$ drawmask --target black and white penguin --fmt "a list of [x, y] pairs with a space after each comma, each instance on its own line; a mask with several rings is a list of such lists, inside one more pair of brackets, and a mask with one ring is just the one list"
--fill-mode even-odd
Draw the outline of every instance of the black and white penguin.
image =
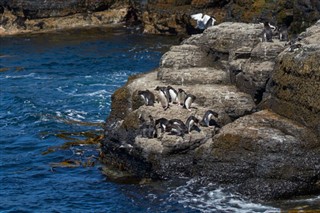
[[155, 97], [153, 93], [151, 91], [147, 90], [143, 91], [138, 91], [138, 95], [140, 95], [144, 101], [145, 105], [148, 106], [154, 106], [155, 101]]
[[155, 125], [160, 127], [161, 131], [161, 132], [165, 132], [167, 131], [167, 127], [169, 122], [169, 120], [165, 118], [159, 118], [161, 119], [157, 119], [155, 122]]
[[207, 110], [209, 111], [206, 111], [203, 117], [203, 118], [200, 123], [201, 126], [205, 126], [207, 127], [212, 125], [217, 126], [218, 126], [218, 125], [214, 119], [211, 117], [215, 116], [213, 117], [218, 117], [218, 113], [215, 112], [211, 110]]
[[300, 49], [302, 46], [302, 44], [298, 43], [293, 43], [295, 44], [291, 44], [289, 48], [289, 52], [295, 52], [295, 51]]
[[271, 25], [270, 26], [269, 22], [264, 22], [263, 38], [263, 41], [272, 42], [272, 34], [273, 36]]
[[189, 116], [187, 120], [186, 121], [186, 126], [189, 133], [194, 129], [196, 125], [194, 124], [196, 124], [200, 121], [194, 116]]
[[187, 133], [188, 133], [188, 130], [186, 126], [183, 121], [182, 121], [178, 119], [171, 119], [170, 121], [169, 119], [167, 131], [171, 133], [172, 134], [180, 136], [182, 136]]
[[179, 88], [178, 91], [178, 104], [182, 106], [184, 105], [184, 102], [187, 96], [187, 94], [183, 89]]
[[160, 87], [158, 86], [154, 89], [158, 91], [159, 91], [159, 99], [162, 106], [164, 110], [168, 109], [169, 107], [169, 99], [166, 87]]
[[184, 102], [184, 108], [189, 109], [187, 110], [191, 111], [191, 105], [194, 101], [196, 98], [194, 95], [190, 94], [188, 94], [185, 99]]
[[171, 134], [183, 137], [185, 134], [186, 133], [184, 128], [183, 128], [179, 125], [174, 124], [170, 125], [170, 134]]
[[170, 99], [169, 97], [171, 103], [177, 103], [178, 101], [178, 93], [173, 87], [169, 86], [167, 86], [167, 91], [169, 95]]

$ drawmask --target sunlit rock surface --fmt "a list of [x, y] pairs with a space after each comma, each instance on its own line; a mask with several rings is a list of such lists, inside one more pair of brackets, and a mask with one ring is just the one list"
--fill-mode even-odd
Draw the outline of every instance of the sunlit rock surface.
[[[319, 90], [319, 66], [316, 58], [319, 54], [319, 30], [318, 23], [300, 35], [299, 48], [292, 50], [293, 46], [274, 38], [274, 42], [270, 43], [261, 42], [262, 25], [227, 22], [210, 28], [202, 34], [195, 35], [182, 42], [182, 44], [171, 48], [161, 59], [159, 68], [149, 73], [131, 77], [126, 85], [114, 93], [112, 100], [112, 110], [106, 125], [106, 138], [102, 144], [102, 161], [106, 164], [124, 171], [129, 171], [134, 177], [164, 179], [180, 176], [196, 177], [201, 176], [218, 183], [232, 185], [240, 192], [252, 198], [265, 200], [282, 198], [302, 194], [309, 194], [319, 191], [320, 169], [320, 155], [319, 126]], [[206, 127], [202, 126], [183, 136], [172, 135], [157, 128], [157, 135], [149, 138], [143, 136], [140, 129], [143, 124], [150, 125], [149, 115], [155, 120], [161, 118], [186, 120], [191, 114], [201, 120], [206, 110], [213, 110], [219, 114], [215, 119], [219, 127], [213, 126]], [[182, 89], [196, 97], [190, 111], [172, 103], [167, 110], [163, 110], [161, 104], [157, 102], [152, 106], [146, 106], [138, 94], [139, 90], [149, 90], [157, 96], [156, 86], [168, 86]]]

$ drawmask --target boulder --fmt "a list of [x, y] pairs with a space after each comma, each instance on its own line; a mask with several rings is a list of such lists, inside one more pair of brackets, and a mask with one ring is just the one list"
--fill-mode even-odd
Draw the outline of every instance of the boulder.
[[194, 35], [187, 39], [182, 42], [182, 44], [196, 45], [206, 47], [212, 49], [213, 51], [228, 54], [233, 50], [242, 47], [253, 47], [261, 41], [261, 37], [263, 29], [263, 24], [252, 24], [232, 22], [224, 22], [218, 25], [210, 27], [201, 34]]
[[285, 43], [278, 40], [274, 39], [274, 42], [261, 42], [256, 45], [253, 49], [246, 47], [246, 49], [241, 48], [233, 53], [234, 56], [230, 58], [230, 76], [231, 80], [240, 90], [249, 94], [253, 97], [256, 103], [258, 103], [262, 100], [262, 96], [265, 91], [266, 84], [269, 79], [272, 72], [274, 68], [276, 58], [280, 52], [285, 49]]
[[160, 63], [160, 67], [163, 68], [173, 68], [177, 69], [195, 67], [205, 67], [212, 66], [214, 63], [214, 59], [212, 55], [210, 54], [210, 50], [207, 48], [202, 48], [198, 46], [194, 45], [191, 45], [186, 44], [182, 45], [172, 46], [169, 51], [164, 54], [161, 58]]
[[223, 127], [218, 134], [196, 149], [196, 157], [194, 161], [199, 166], [200, 170], [196, 170], [195, 174], [200, 174], [222, 183], [238, 183], [239, 190], [243, 193], [250, 196], [254, 195], [262, 199], [273, 199], [318, 191], [320, 190], [319, 182], [320, 178], [320, 142], [316, 134], [315, 134], [307, 128], [293, 121], [267, 110], [265, 110], [241, 118]]

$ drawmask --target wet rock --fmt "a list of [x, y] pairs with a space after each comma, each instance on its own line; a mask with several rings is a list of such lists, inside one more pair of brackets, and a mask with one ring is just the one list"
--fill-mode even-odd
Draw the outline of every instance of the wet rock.
[[225, 183], [229, 182], [234, 183], [239, 183], [242, 193], [257, 196], [263, 199], [273, 199], [281, 197], [291, 196], [303, 193], [309, 193], [320, 190], [316, 183], [320, 177], [319, 162], [320, 164], [320, 142], [317, 136], [311, 131], [305, 127], [270, 111], [265, 110], [241, 118], [223, 127], [218, 134], [206, 143], [199, 147], [196, 152], [196, 161], [201, 169], [199, 173], [205, 176], [212, 177], [214, 180]]

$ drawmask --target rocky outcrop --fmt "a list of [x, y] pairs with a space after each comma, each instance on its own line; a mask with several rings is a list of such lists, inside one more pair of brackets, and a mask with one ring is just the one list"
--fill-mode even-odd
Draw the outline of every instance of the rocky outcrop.
[[255, 23], [262, 22], [267, 20], [276, 25], [289, 27], [289, 31], [293, 34], [298, 34], [317, 21], [320, 17], [320, 10], [319, 1], [311, 1], [307, 0], [301, 1], [284, 0], [278, 1], [269, 1], [261, 0], [253, 1], [239, 0], [235, 1], [225, 0], [221, 1], [203, 0], [172, 1], [164, 0], [149, 1], [147, 9], [144, 12], [142, 19], [145, 26], [144, 31], [148, 33], [179, 34], [192, 34], [200, 32], [195, 28], [196, 24], [194, 20], [191, 20], [190, 15], [197, 13], [204, 13], [214, 17], [218, 23], [229, 21], [243, 22], [248, 23]]
[[[192, 36], [177, 46], [173, 46], [161, 59], [159, 68], [149, 73], [130, 78], [127, 84], [113, 95], [112, 110], [107, 122], [105, 139], [101, 146], [102, 151], [101, 160], [108, 165], [130, 173], [137, 178], [148, 178], [165, 179], [179, 176], [204, 177], [209, 181], [232, 185], [240, 192], [252, 198], [265, 200], [288, 197], [293, 195], [314, 193], [320, 191], [320, 145], [318, 128], [319, 104], [318, 92], [319, 84], [319, 67], [315, 58], [319, 52], [318, 24], [310, 28], [301, 35], [300, 45], [297, 43], [291, 46], [276, 39], [271, 43], [261, 42], [262, 25], [256, 24], [248, 24], [227, 22], [207, 29], [204, 33]], [[158, 127], [156, 136], [146, 137], [141, 129], [146, 127], [153, 128], [153, 123], [149, 116], [155, 119], [161, 118], [186, 120], [191, 114], [200, 119], [208, 109], [217, 111], [216, 126], [207, 127], [198, 125], [196, 129], [182, 136], [161, 132]], [[168, 85], [185, 90], [197, 97], [190, 111], [172, 103], [167, 110], [163, 110], [161, 104], [156, 102], [153, 106], [145, 106], [138, 93], [139, 90], [149, 90], [156, 94], [155, 87]], [[292, 110], [296, 110], [296, 115], [292, 115]], [[292, 92], [288, 92], [289, 84]]]
[[76, 28], [90, 26], [102, 26], [120, 23], [127, 21], [133, 21], [137, 20], [136, 13], [132, 5], [131, 1], [127, 0], [116, 1], [112, 0], [96, 1], [89, 0], [85, 1], [54, 1], [50, 0], [45, 2], [41, 1], [21, 1], [23, 0], [13, 1], [9, 0], [0, 3], [0, 29], [1, 27], [0, 35], [4, 35], [31, 32], [40, 32], [72, 28]]
[[320, 84], [320, 63], [319, 59], [320, 55], [320, 20], [315, 25], [307, 29], [307, 31], [300, 36], [300, 41], [288, 48], [279, 55], [275, 67], [275, 71], [267, 86], [268, 94], [265, 95], [270, 108], [275, 112], [297, 121], [302, 124], [312, 129], [320, 136]]
[[319, 180], [320, 176], [320, 159], [319, 155], [320, 147], [319, 140], [316, 134], [300, 124], [291, 121], [270, 111], [265, 110], [241, 118], [223, 127], [220, 132], [197, 149], [195, 161], [199, 167], [196, 173], [202, 173], [217, 181], [224, 183], [237, 183], [240, 191], [244, 194], [258, 196], [264, 199], [268, 199], [283, 198], [289, 196], [300, 194], [307, 194], [320, 190]]

